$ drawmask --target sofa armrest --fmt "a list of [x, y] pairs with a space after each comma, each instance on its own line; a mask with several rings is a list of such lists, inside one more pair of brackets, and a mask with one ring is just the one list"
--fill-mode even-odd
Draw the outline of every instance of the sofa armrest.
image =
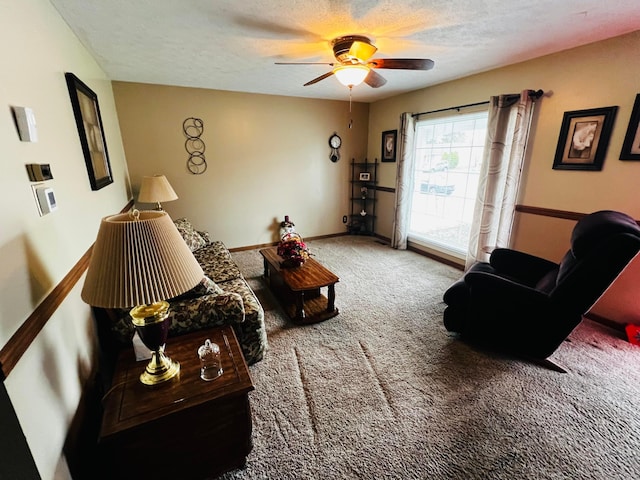
[[225, 292], [215, 295], [205, 295], [196, 299], [186, 300], [171, 303], [170, 312], [173, 321], [169, 331], [169, 335], [178, 335], [206, 328], [225, 325], [232, 325], [244, 322], [245, 316], [244, 304], [241, 296], [233, 292]]
[[[194, 298], [189, 298], [170, 302], [169, 316], [173, 320], [169, 332], [169, 336], [174, 336], [217, 326], [238, 324], [244, 322], [245, 316], [244, 304], [241, 296], [233, 292], [223, 292], [219, 294], [209, 294]], [[134, 334], [134, 327], [128, 314], [121, 314], [112, 327], [113, 334], [121, 344], [125, 345], [130, 342]]]
[[486, 272], [469, 272], [464, 278], [465, 283], [468, 285], [471, 296], [477, 301], [481, 301], [488, 305], [492, 305], [494, 310], [500, 309], [505, 305], [517, 305], [522, 309], [533, 311], [545, 307], [550, 303], [549, 296], [545, 293], [534, 288], [515, 282], [510, 279]]
[[557, 271], [559, 265], [551, 261], [522, 252], [505, 248], [494, 249], [490, 257], [490, 264], [495, 269], [498, 274], [517, 279], [521, 282], [533, 287], [544, 275], [551, 271]]
[[205, 241], [207, 245], [212, 243], [212, 241], [210, 235], [208, 231], [201, 231], [197, 230], [197, 232]]

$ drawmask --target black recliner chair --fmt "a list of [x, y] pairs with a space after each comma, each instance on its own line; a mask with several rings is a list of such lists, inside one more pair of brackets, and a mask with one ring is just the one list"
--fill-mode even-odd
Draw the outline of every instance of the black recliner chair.
[[581, 321], [583, 316], [605, 291], [640, 250], [640, 228], [634, 219], [624, 213], [612, 211], [600, 211], [585, 216], [575, 225], [571, 237], [571, 247], [559, 264], [515, 250], [500, 248], [493, 251], [488, 262], [478, 262], [445, 292], [443, 299], [447, 306], [444, 312], [444, 324], [447, 330], [459, 333], [463, 339], [473, 340], [497, 349], [544, 362]]

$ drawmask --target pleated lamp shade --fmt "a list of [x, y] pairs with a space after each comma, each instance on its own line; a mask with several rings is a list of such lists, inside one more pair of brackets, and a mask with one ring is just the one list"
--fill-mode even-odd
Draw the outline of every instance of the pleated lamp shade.
[[157, 175], [153, 176], [144, 176], [142, 179], [141, 185], [138, 197], [138, 202], [143, 203], [158, 203], [171, 201], [179, 199], [177, 195], [164, 175]]
[[97, 238], [94, 246], [81, 297], [89, 305], [105, 308], [126, 308], [148, 304], [172, 298], [189, 290], [198, 284], [204, 277], [203, 271], [167, 213], [162, 211], [135, 211], [131, 213], [109, 216], [102, 219]]

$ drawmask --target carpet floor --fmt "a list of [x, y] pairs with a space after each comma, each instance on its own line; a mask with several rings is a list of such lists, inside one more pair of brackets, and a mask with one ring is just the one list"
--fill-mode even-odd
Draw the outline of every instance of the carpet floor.
[[224, 474], [225, 479], [623, 479], [640, 478], [640, 418], [637, 408], [640, 395], [640, 349], [628, 343], [618, 332], [585, 319], [550, 359], [567, 370], [564, 374], [518, 359], [469, 345], [447, 332], [442, 323], [442, 292], [462, 275], [460, 271], [410, 251], [397, 251], [370, 237], [345, 236], [308, 242], [312, 255], [341, 278], [335, 289], [339, 315], [316, 325], [296, 326], [290, 322], [262, 279], [262, 259], [257, 250], [237, 252], [232, 255], [263, 305], [269, 344], [265, 359], [249, 368], [256, 388], [250, 395], [253, 419], [253, 446], [246, 468]]

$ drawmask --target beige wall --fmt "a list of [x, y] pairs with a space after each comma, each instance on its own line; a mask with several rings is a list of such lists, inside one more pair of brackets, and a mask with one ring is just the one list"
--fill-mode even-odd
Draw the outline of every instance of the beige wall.
[[[71, 32], [47, 0], [11, 0], [0, 2], [0, 101], [2, 108], [0, 119], [0, 156], [2, 163], [0, 186], [3, 206], [0, 212], [0, 348], [4, 345], [48, 293], [72, 268], [93, 242], [102, 216], [119, 211], [127, 202], [128, 188], [126, 165], [110, 82], [95, 62]], [[4, 383], [8, 391], [42, 478], [65, 477], [65, 463], [61, 458], [63, 444], [69, 422], [76, 409], [81, 389], [93, 362], [94, 340], [89, 307], [78, 298], [82, 279], [50, 320]], [[115, 183], [95, 192], [91, 192], [64, 76], [65, 71], [74, 72], [98, 94]], [[54, 179], [47, 184], [54, 189], [59, 205], [58, 210], [44, 217], [39, 217], [25, 166], [30, 163], [50, 163]], [[39, 139], [37, 143], [20, 142], [12, 116], [10, 106], [31, 106], [36, 116]]]
[[[114, 82], [114, 94], [134, 191], [136, 195], [142, 176], [162, 173], [167, 177], [180, 199], [163, 205], [173, 218], [187, 217], [200, 229], [209, 231], [214, 238], [222, 241], [230, 248], [270, 243], [277, 240], [278, 224], [288, 214], [304, 238], [346, 232], [341, 218], [348, 213], [350, 159], [355, 156], [360, 159], [366, 152], [368, 104], [353, 103], [353, 128], [348, 129], [349, 115], [348, 102], [330, 101], [118, 82]], [[187, 155], [182, 124], [187, 117], [201, 118], [204, 124], [202, 139], [206, 146], [205, 154], [208, 167], [203, 175], [193, 175], [187, 169]], [[329, 159], [328, 137], [335, 131], [342, 137], [341, 160], [334, 164]]]
[[[4, 115], [0, 116], [0, 155], [4, 162], [0, 184], [4, 206], [0, 211], [0, 347], [5, 344], [43, 298], [66, 275], [94, 241], [100, 217], [121, 210], [130, 196], [125, 149], [130, 159], [131, 183], [136, 190], [142, 175], [166, 173], [181, 199], [165, 205], [172, 217], [187, 216], [232, 247], [274, 242], [275, 225], [288, 213], [305, 237], [344, 232], [341, 217], [348, 212], [349, 158], [379, 157], [380, 132], [396, 128], [402, 111], [421, 111], [478, 101], [500, 93], [540, 87], [551, 94], [540, 102], [525, 172], [521, 203], [534, 206], [586, 212], [602, 208], [620, 209], [640, 218], [635, 184], [640, 163], [616, 160], [638, 85], [640, 38], [638, 33], [464, 79], [372, 104], [353, 104], [354, 129], [348, 130], [348, 103], [119, 83], [112, 88], [109, 80], [46, 0], [10, 0], [0, 3], [0, 100], [4, 105]], [[54, 314], [5, 383], [42, 478], [69, 478], [61, 447], [93, 360], [93, 332], [89, 308], [78, 298], [82, 279]], [[550, 170], [563, 111], [619, 104], [620, 108], [607, 158], [602, 172], [564, 172]], [[65, 71], [73, 71], [99, 95], [115, 183], [95, 192], [90, 189], [63, 75]], [[557, 260], [571, 223], [524, 215], [518, 217], [515, 246]], [[182, 121], [191, 115], [204, 119], [209, 171], [200, 177], [187, 173]], [[25, 169], [27, 163], [51, 163], [59, 211], [39, 218]], [[618, 282], [601, 303], [605, 312], [619, 319], [637, 319], [635, 286], [640, 275], [633, 266], [627, 274], [633, 282]], [[40, 137], [38, 143], [20, 143], [10, 111], [12, 105], [33, 107]], [[393, 195], [380, 192], [378, 233], [390, 237]], [[334, 130], [344, 138], [343, 159], [335, 165], [329, 161], [327, 139]], [[395, 164], [380, 164], [380, 185], [395, 187]]]
[[[374, 103], [370, 108], [368, 155], [378, 154], [381, 131], [398, 128], [400, 114], [405, 111], [418, 112], [483, 101], [494, 95], [530, 89], [543, 89], [547, 95], [537, 103], [519, 203], [530, 206], [586, 213], [601, 209], [616, 209], [640, 219], [640, 204], [637, 185], [640, 174], [640, 162], [618, 160], [636, 94], [640, 92], [637, 80], [640, 75], [640, 31], [627, 35], [499, 69]], [[596, 172], [552, 170], [552, 166], [560, 128], [564, 112], [617, 105], [619, 109], [602, 171]], [[573, 222], [530, 215], [518, 215], [513, 246], [558, 262], [568, 245], [567, 241]], [[640, 278], [640, 268], [635, 261], [599, 305], [595, 312], [620, 321], [633, 320], [640, 324], [640, 308], [636, 287]], [[391, 187], [395, 185], [395, 164], [382, 164], [381, 169], [381, 185]], [[390, 229], [377, 231], [384, 236], [391, 236], [391, 223], [380, 222], [379, 226], [388, 225]], [[393, 209], [381, 210], [379, 215], [391, 217]], [[393, 205], [393, 201], [380, 201], [381, 207]]]

